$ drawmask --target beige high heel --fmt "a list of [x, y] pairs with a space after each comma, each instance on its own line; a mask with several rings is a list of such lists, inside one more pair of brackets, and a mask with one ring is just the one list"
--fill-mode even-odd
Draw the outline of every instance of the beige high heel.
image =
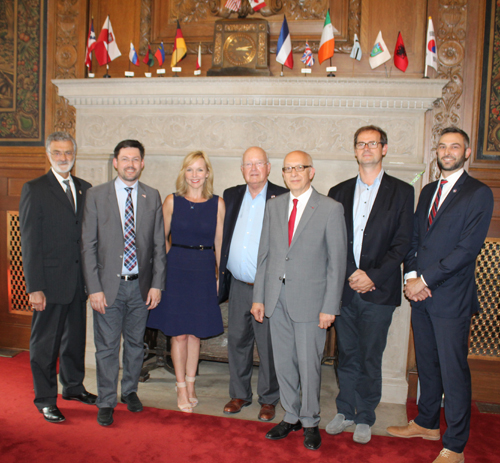
[[[191, 403], [179, 404], [179, 402], [178, 401], [177, 405], [180, 410], [181, 411], [187, 413], [191, 413], [193, 412]], [[178, 388], [187, 388], [186, 383], [187, 382], [176, 382], [176, 384], [175, 389], [177, 393]]]
[[[189, 397], [189, 401], [192, 407], [193, 408], [197, 406], [199, 402], [197, 398], [193, 397]], [[195, 383], [196, 378], [195, 377], [191, 377], [187, 375], [185, 377], [186, 382], [193, 383]]]

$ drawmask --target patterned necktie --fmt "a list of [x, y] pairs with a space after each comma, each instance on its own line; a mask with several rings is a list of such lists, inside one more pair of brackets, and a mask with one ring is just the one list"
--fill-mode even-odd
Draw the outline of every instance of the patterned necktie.
[[134, 211], [132, 197], [132, 192], [133, 188], [129, 187], [124, 189], [129, 193], [126, 200], [125, 213], [124, 236], [125, 245], [124, 248], [124, 266], [131, 272], [137, 264], [136, 248], [135, 241], [135, 234]]
[[73, 211], [76, 212], [75, 204], [73, 196], [71, 189], [69, 180], [63, 180], [63, 182], [66, 186], [66, 190], [65, 191], [68, 198], [72, 207]]
[[295, 222], [297, 211], [297, 207], [298, 199], [293, 199], [293, 208], [289, 219], [288, 226], [288, 235], [289, 247], [290, 245], [293, 237]]
[[433, 205], [429, 214], [428, 221], [428, 226], [427, 230], [431, 226], [435, 217], [437, 213], [443, 187], [448, 181], [446, 180], [441, 180]]

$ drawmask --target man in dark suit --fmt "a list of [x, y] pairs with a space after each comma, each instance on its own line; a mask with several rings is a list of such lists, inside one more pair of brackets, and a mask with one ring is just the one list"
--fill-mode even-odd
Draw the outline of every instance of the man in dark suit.
[[158, 191], [138, 181], [144, 166], [144, 146], [136, 140], [124, 140], [115, 147], [113, 163], [118, 175], [116, 179], [93, 188], [88, 191], [83, 220], [82, 241], [83, 268], [91, 305], [94, 310], [94, 333], [96, 352], [98, 395], [97, 405], [99, 409], [97, 419], [99, 425], [106, 426], [113, 424], [113, 414], [117, 401], [120, 341], [122, 334], [124, 339], [123, 358], [123, 374], [121, 384], [121, 400], [131, 412], [139, 412], [144, 409], [137, 395], [138, 382], [143, 361], [144, 348], [143, 339], [149, 310], [157, 306], [161, 298], [161, 292], [164, 288], [166, 273], [166, 259], [164, 225], [161, 200]]
[[447, 429], [443, 436], [443, 449], [433, 463], [461, 463], [465, 460], [463, 452], [469, 436], [471, 407], [471, 379], [467, 358], [471, 316], [479, 310], [475, 277], [475, 263], [488, 231], [494, 203], [490, 188], [467, 174], [464, 169], [464, 163], [470, 157], [469, 138], [465, 132], [455, 127], [443, 129], [437, 148], [437, 162], [441, 170], [441, 179], [425, 186], [421, 192], [415, 216], [412, 246], [405, 261], [405, 294], [412, 302], [412, 323], [414, 335], [416, 356], [421, 392], [418, 404], [418, 416], [405, 426], [391, 426], [387, 430], [390, 435], [407, 438], [420, 437], [431, 440], [440, 440], [440, 415], [443, 392]]
[[261, 408], [258, 417], [260, 421], [271, 421], [275, 415], [275, 406], [279, 399], [279, 388], [276, 376], [268, 320], [258, 323], [250, 313], [252, 302], [258, 250], [266, 201], [288, 191], [268, 181], [271, 168], [266, 152], [258, 147], [251, 147], [243, 154], [241, 170], [246, 183], [225, 190], [223, 195], [226, 206], [220, 267], [219, 272], [219, 304], [229, 298], [228, 319], [228, 353], [230, 377], [229, 391], [231, 399], [224, 407], [224, 414], [234, 414], [240, 412], [242, 408], [251, 404], [252, 400], [251, 378], [253, 367], [254, 340], [257, 345], [260, 360], [257, 391]]
[[346, 248], [346, 231], [341, 204], [316, 192], [311, 183], [315, 173], [311, 157], [303, 151], [293, 151], [284, 158], [283, 175], [290, 192], [268, 201], [266, 207], [258, 256], [257, 270], [253, 295], [254, 301], [251, 312], [257, 321], [262, 323], [265, 317], [269, 318], [274, 359], [280, 390], [281, 403], [285, 411], [284, 419], [266, 434], [266, 438], [275, 440], [286, 438], [290, 432], [304, 428], [304, 447], [315, 451], [322, 444], [318, 427], [320, 407], [321, 363], [326, 337], [326, 332], [340, 312], [340, 303], [345, 274]]
[[35, 398], [34, 403], [47, 421], [54, 423], [66, 420], [57, 406], [57, 359], [59, 355], [59, 370], [63, 399], [80, 401], [87, 404], [95, 404], [96, 396], [86, 391], [83, 385], [86, 330], [86, 298], [80, 253], [81, 225], [86, 192], [92, 185], [70, 174], [76, 158], [76, 143], [72, 136], [63, 132], [53, 132], [46, 140], [46, 153], [52, 167], [47, 174], [28, 182], [23, 186], [19, 208], [24, 273], [29, 300], [34, 311], [32, 321], [30, 344], [30, 359], [34, 382]]
[[332, 188], [327, 195], [343, 204], [348, 240], [348, 250], [346, 278], [343, 291], [341, 316], [336, 318], [335, 325], [337, 335], [339, 364], [337, 370], [340, 390], [336, 400], [337, 414], [325, 429], [330, 434], [340, 434], [346, 427], [356, 424], [353, 441], [364, 444], [371, 440], [371, 427], [376, 421], [375, 410], [380, 401], [382, 392], [382, 359], [394, 310], [401, 304], [401, 264], [410, 248], [413, 226], [414, 188], [404, 182], [386, 174], [382, 167], [382, 161], [388, 150], [387, 134], [377, 126], [366, 126], [358, 129], [354, 136], [354, 153], [359, 166], [359, 175]]

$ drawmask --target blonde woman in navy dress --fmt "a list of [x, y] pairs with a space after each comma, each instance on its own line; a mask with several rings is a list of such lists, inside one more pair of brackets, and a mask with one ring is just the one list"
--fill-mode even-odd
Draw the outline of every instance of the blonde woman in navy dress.
[[223, 199], [213, 194], [213, 169], [207, 156], [201, 150], [186, 155], [176, 183], [176, 193], [166, 197], [163, 206], [167, 254], [167, 276], [166, 289], [160, 305], [149, 314], [148, 327], [160, 329], [166, 336], [172, 336], [171, 347], [171, 354], [175, 370], [178, 407], [181, 411], [190, 413], [198, 403], [194, 383], [199, 359], [200, 339], [220, 335], [223, 331], [222, 317], [217, 299], [217, 289], [216, 270], [220, 261], [222, 235], [225, 207]]

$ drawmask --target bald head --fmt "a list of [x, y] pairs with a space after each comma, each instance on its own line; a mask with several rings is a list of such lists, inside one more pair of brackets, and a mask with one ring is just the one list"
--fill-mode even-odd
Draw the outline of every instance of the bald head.
[[[308, 190], [315, 173], [311, 156], [307, 153], [303, 151], [293, 151], [286, 156], [283, 163], [283, 177], [286, 184], [296, 198]], [[291, 171], [287, 172], [285, 168], [291, 168]]]
[[266, 183], [271, 169], [266, 152], [262, 148], [253, 146], [247, 149], [243, 155], [241, 169], [242, 173], [252, 195], [253, 198], [262, 190]]

